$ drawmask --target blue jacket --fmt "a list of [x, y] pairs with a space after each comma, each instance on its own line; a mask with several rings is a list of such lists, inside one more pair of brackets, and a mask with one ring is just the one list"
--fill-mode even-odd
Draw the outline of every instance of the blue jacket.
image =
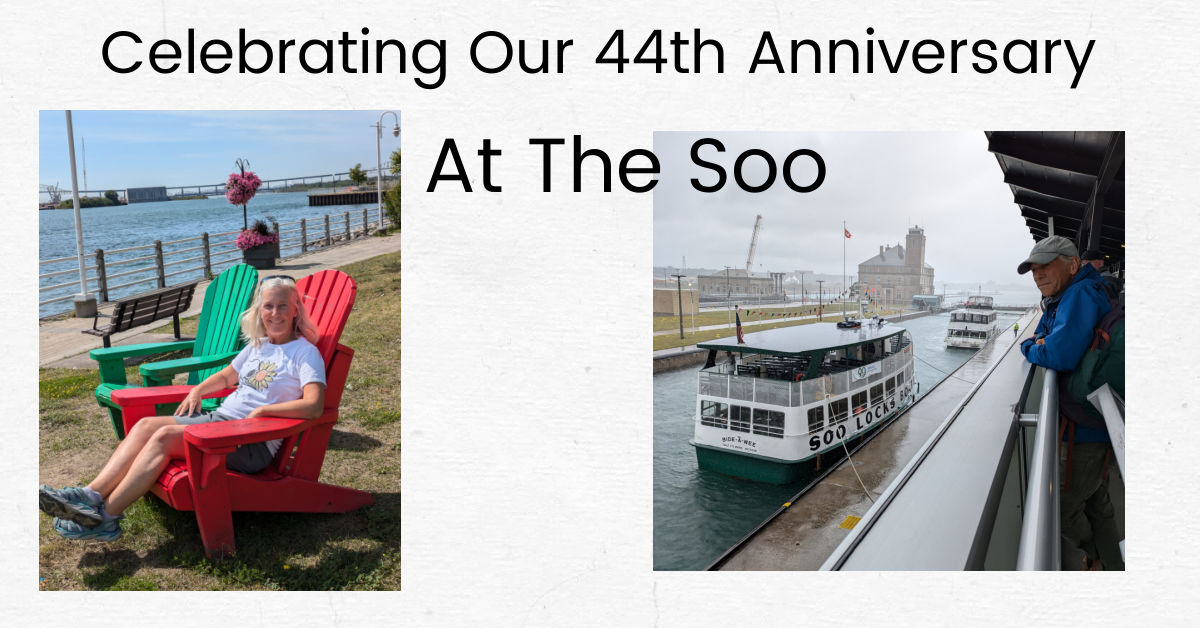
[[[1111, 308], [1099, 274], [1090, 264], [1083, 264], [1061, 295], [1046, 298], [1043, 302], [1044, 312], [1038, 324], [1033, 338], [1026, 339], [1021, 346], [1022, 354], [1033, 364], [1063, 372], [1074, 370], [1089, 347], [1093, 337], [1093, 330], [1099, 321]], [[1044, 339], [1046, 344], [1036, 346], [1035, 341], [1040, 338]]]
[[[1034, 336], [1022, 342], [1021, 352], [1031, 363], [1061, 372], [1068, 372], [1074, 370], [1091, 344], [1094, 329], [1101, 318], [1110, 311], [1111, 306], [1100, 275], [1090, 264], [1083, 264], [1061, 295], [1043, 300], [1044, 313], [1036, 328]], [[1109, 442], [1107, 431], [1077, 426], [1075, 438], [1076, 442]], [[1045, 338], [1045, 345], [1034, 344], [1037, 338]], [[1064, 434], [1063, 439], [1069, 438], [1069, 434]]]

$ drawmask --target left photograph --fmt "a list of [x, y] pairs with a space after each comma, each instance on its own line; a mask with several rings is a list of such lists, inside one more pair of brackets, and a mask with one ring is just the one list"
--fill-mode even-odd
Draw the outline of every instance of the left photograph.
[[39, 588], [43, 590], [400, 590], [401, 365], [401, 111], [389, 111], [41, 111], [39, 115]]

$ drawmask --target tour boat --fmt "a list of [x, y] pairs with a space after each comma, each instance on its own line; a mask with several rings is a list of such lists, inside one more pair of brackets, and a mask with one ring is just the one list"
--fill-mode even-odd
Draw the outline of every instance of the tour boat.
[[953, 347], [977, 349], [982, 347], [996, 332], [997, 313], [993, 308], [993, 298], [989, 296], [970, 296], [962, 308], [957, 309], [952, 312], [945, 341], [948, 347]]
[[912, 336], [905, 328], [885, 322], [852, 322], [799, 325], [745, 334], [743, 343], [732, 337], [697, 344], [708, 351], [706, 365], [699, 371], [693, 442], [700, 467], [743, 478], [777, 484], [794, 482], [805, 469], [817, 465], [819, 456], [888, 422], [912, 403], [917, 388], [913, 376]]

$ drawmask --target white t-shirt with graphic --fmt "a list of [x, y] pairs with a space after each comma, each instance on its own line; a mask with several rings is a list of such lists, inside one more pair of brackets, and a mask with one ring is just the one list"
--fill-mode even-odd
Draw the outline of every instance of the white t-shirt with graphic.
[[[238, 387], [219, 407], [219, 412], [231, 419], [244, 419], [255, 407], [300, 399], [305, 385], [313, 382], [326, 383], [323, 361], [316, 347], [303, 337], [281, 345], [271, 343], [265, 338], [259, 348], [248, 345], [232, 360], [231, 365], [238, 373]], [[278, 439], [266, 442], [272, 455], [276, 453], [282, 441]]]

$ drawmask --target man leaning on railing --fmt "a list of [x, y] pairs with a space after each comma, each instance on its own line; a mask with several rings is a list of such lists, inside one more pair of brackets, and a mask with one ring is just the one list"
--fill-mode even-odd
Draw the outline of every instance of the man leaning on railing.
[[[1076, 369], [1092, 341], [1094, 328], [1111, 307], [1099, 275], [1091, 265], [1081, 264], [1077, 247], [1063, 236], [1051, 236], [1036, 242], [1027, 259], [1018, 266], [1019, 275], [1032, 270], [1034, 280], [1042, 296], [1043, 314], [1032, 337], [1022, 342], [1021, 353], [1033, 364], [1065, 374]], [[1111, 444], [1107, 431], [1081, 425], [1063, 416], [1060, 431], [1062, 444], [1059, 458], [1060, 478], [1061, 532], [1065, 540], [1084, 552], [1086, 569], [1124, 570], [1114, 510], [1109, 498], [1107, 473]], [[1059, 414], [1070, 399], [1065, 390], [1060, 390]]]

